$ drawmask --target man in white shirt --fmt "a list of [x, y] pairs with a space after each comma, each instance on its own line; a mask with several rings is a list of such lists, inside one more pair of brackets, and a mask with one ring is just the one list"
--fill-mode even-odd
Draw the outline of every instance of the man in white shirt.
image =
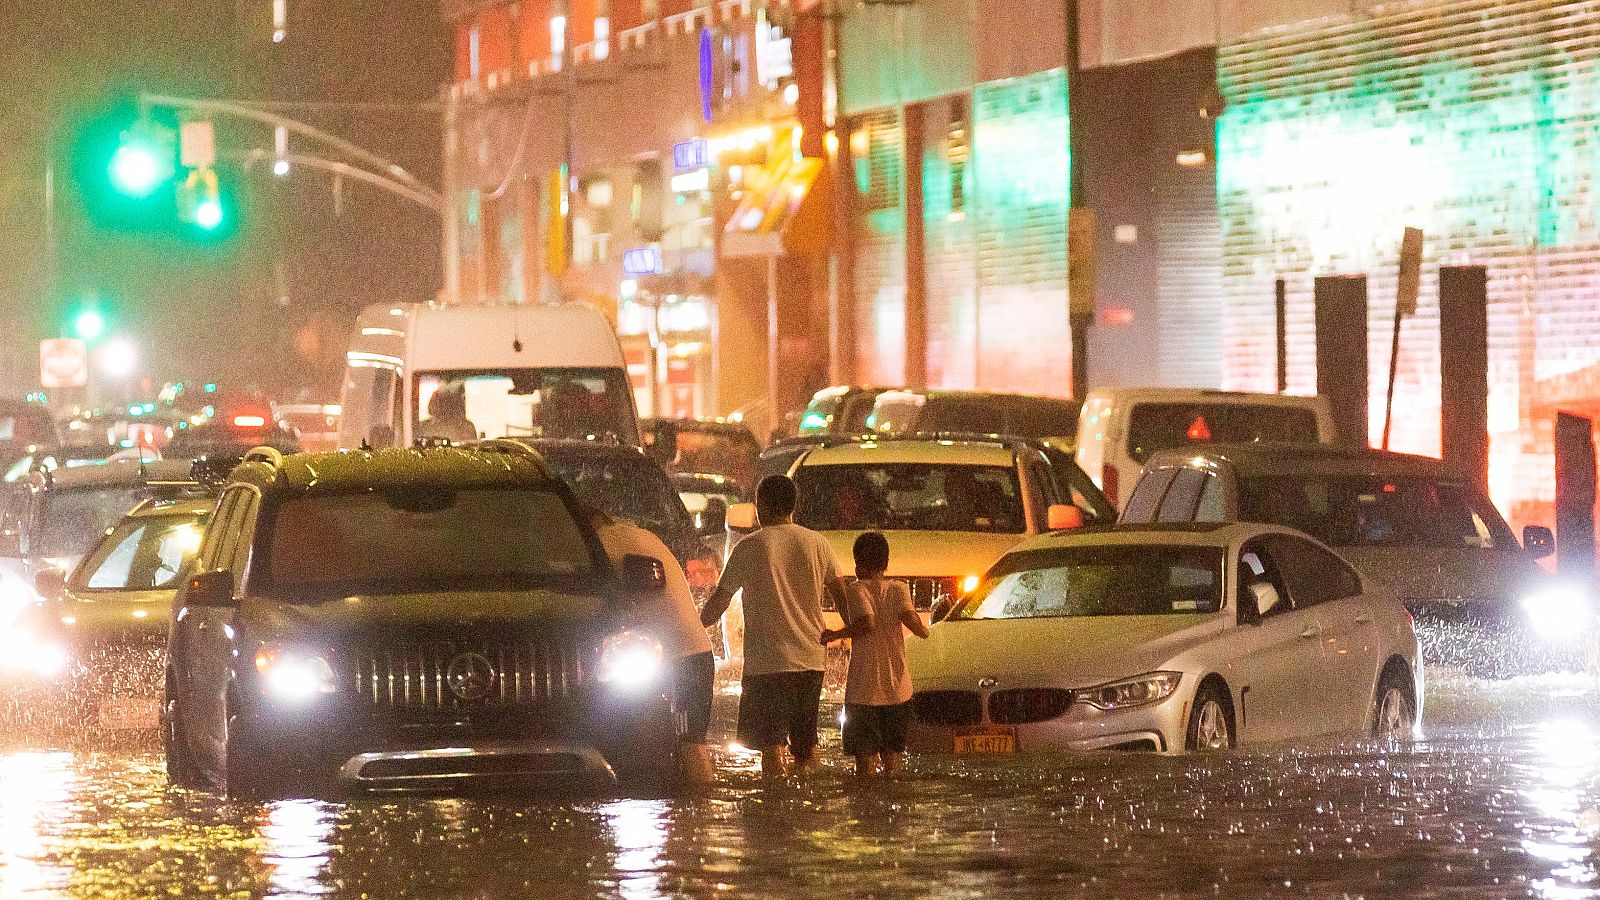
[[702, 609], [701, 623], [709, 627], [724, 614], [735, 593], [742, 591], [745, 622], [743, 679], [738, 721], [739, 742], [760, 752], [763, 773], [771, 775], [788, 772], [782, 750], [787, 745], [799, 770], [808, 771], [816, 766], [817, 722], [827, 652], [819, 640], [824, 628], [821, 599], [826, 590], [842, 609], [844, 592], [829, 543], [820, 535], [793, 522], [797, 498], [794, 482], [782, 474], [764, 478], [757, 489], [758, 530], [735, 545], [715, 591]]

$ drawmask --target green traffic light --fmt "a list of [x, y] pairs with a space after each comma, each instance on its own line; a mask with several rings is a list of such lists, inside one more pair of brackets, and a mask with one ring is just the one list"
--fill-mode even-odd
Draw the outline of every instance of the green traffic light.
[[85, 341], [92, 341], [104, 334], [105, 326], [104, 318], [97, 310], [87, 309], [78, 313], [73, 322], [73, 330], [77, 337]]
[[221, 225], [224, 217], [223, 209], [220, 200], [214, 197], [209, 197], [201, 200], [196, 206], [193, 213], [195, 224], [207, 231], [215, 229]]
[[151, 147], [138, 143], [125, 143], [115, 151], [110, 163], [109, 173], [113, 186], [123, 194], [134, 197], [148, 197], [167, 179], [159, 156]]

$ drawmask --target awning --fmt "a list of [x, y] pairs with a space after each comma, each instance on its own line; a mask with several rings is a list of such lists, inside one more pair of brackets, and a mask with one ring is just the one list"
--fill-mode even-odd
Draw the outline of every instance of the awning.
[[823, 160], [816, 158], [780, 154], [758, 169], [749, 169], [744, 180], [744, 195], [724, 228], [720, 254], [725, 257], [749, 257], [772, 256], [788, 253], [813, 253], [823, 251], [828, 245], [830, 220], [825, 179], [821, 177]]

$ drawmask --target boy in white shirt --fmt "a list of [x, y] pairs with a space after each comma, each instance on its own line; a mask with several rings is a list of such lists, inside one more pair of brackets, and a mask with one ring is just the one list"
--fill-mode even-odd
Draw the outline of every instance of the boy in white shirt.
[[867, 532], [857, 538], [852, 548], [858, 579], [847, 588], [846, 628], [823, 632], [822, 644], [848, 637], [852, 642], [846, 689], [843, 740], [845, 752], [855, 756], [857, 776], [868, 777], [879, 773], [891, 775], [901, 770], [905, 748], [905, 735], [913, 689], [905, 662], [904, 628], [921, 638], [928, 638], [929, 630], [918, 614], [906, 583], [882, 578], [889, 564], [889, 543], [881, 533]]

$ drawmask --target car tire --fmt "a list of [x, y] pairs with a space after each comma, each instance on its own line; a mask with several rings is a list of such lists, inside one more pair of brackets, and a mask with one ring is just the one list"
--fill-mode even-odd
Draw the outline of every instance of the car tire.
[[1410, 686], [1403, 670], [1396, 666], [1386, 668], [1378, 684], [1375, 697], [1371, 731], [1376, 738], [1392, 740], [1409, 740], [1414, 733], [1415, 715], [1415, 704], [1411, 696]]
[[1195, 697], [1186, 730], [1186, 749], [1195, 752], [1216, 752], [1231, 749], [1237, 744], [1233, 710], [1230, 697], [1225, 689], [1213, 682], [1202, 684]]

